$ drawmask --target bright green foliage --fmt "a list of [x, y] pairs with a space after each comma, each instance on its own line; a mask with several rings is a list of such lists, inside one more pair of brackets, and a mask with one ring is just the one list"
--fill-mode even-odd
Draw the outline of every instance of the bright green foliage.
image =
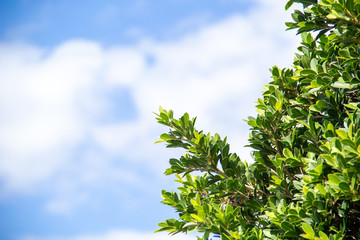
[[222, 240], [245, 239], [312, 239], [319, 240], [360, 239], [360, 38], [360, 0], [296, 0], [287, 2], [286, 9], [294, 2], [303, 3], [304, 11], [295, 11], [292, 16], [295, 22], [286, 24], [291, 29], [296, 29], [301, 33], [302, 41], [295, 58], [292, 69], [280, 69], [274, 66], [271, 70], [273, 81], [266, 85], [263, 98], [258, 100], [257, 105], [258, 117], [249, 117], [247, 122], [251, 128], [249, 145], [253, 150], [254, 163], [249, 164], [241, 160], [235, 153], [231, 153], [229, 144], [217, 134], [211, 135], [195, 129], [195, 119], [190, 119], [187, 113], [179, 119], [174, 119], [172, 111], [161, 109], [156, 121], [169, 127], [170, 131], [161, 135], [161, 142], [165, 142], [167, 146], [184, 148], [186, 153], [179, 159], [170, 159], [170, 167], [164, 172], [168, 175], [174, 174], [181, 185], [176, 192], [163, 191], [163, 203], [173, 207], [179, 214], [179, 219], [169, 219], [159, 224], [160, 230], [174, 233], [196, 231], [205, 233], [201, 239], [208, 239], [210, 233], [219, 233]]

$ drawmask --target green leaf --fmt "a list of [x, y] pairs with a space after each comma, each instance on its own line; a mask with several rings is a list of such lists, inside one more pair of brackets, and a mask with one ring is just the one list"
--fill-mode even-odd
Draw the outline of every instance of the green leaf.
[[301, 75], [308, 76], [316, 75], [317, 73], [314, 71], [310, 69], [304, 69], [306, 70], [302, 70], [300, 73]]
[[337, 81], [331, 85], [332, 87], [337, 88], [341, 88], [348, 89], [350, 88], [350, 84], [344, 82], [338, 81]]
[[182, 227], [186, 228], [197, 227], [198, 225], [198, 223], [189, 222], [187, 223]]
[[322, 195], [326, 195], [327, 190], [326, 192], [324, 185], [320, 184], [318, 184], [315, 186], [315, 190], [316, 188]]
[[205, 221], [205, 219], [204, 219], [199, 216], [195, 214], [190, 214], [192, 218], [196, 220], [196, 221], [201, 223]]
[[161, 111], [160, 116], [165, 122], [168, 122], [169, 120], [168, 116], [164, 113], [162, 112]]
[[164, 133], [160, 135], [160, 139], [165, 140], [165, 141], [173, 138], [169, 135], [165, 133]]
[[339, 137], [343, 139], [348, 139], [348, 135], [346, 131], [341, 129], [337, 129], [336, 132]]
[[272, 69], [272, 75], [278, 77], [280, 76], [280, 72], [278, 67], [274, 66]]
[[313, 71], [317, 72], [317, 68], [318, 62], [316, 58], [313, 58], [310, 63], [310, 66]]
[[302, 227], [303, 231], [307, 234], [302, 234], [302, 238], [303, 237], [307, 239], [314, 239], [315, 235], [315, 233], [311, 226], [309, 225], [311, 224], [306, 223], [302, 223]]
[[339, 184], [339, 188], [342, 190], [348, 192], [346, 191], [350, 191], [350, 187], [348, 183], [344, 182], [340, 182]]
[[320, 112], [321, 110], [321, 108], [319, 106], [315, 105], [311, 105], [309, 108], [310, 110], [316, 112]]
[[293, 158], [294, 157], [291, 151], [287, 148], [286, 147], [283, 151], [283, 155], [287, 158]]
[[233, 207], [229, 204], [227, 204], [225, 208], [225, 215], [228, 215], [233, 213]]
[[287, 10], [293, 5], [293, 1], [288, 1], [285, 6], [285, 10]]
[[262, 208], [262, 206], [258, 201], [254, 200], [246, 200], [245, 203], [249, 208], [257, 210], [261, 210]]
[[189, 114], [187, 113], [185, 113], [181, 118], [182, 123], [185, 125], [186, 125], [189, 120]]
[[333, 157], [333, 156], [326, 154], [322, 154], [321, 156], [327, 163], [328, 164], [333, 167], [338, 168], [338, 164], [337, 163], [336, 158]]
[[328, 174], [328, 178], [331, 183], [335, 185], [339, 185], [339, 184], [341, 181], [341, 179], [335, 174]]
[[323, 232], [321, 231], [319, 231], [319, 236], [321, 240], [329, 240], [328, 236]]
[[285, 231], [293, 231], [294, 229], [293, 225], [288, 222], [289, 221], [285, 221], [281, 223], [281, 228]]
[[316, 107], [317, 106], [322, 110], [326, 109], [327, 108], [327, 104], [326, 101], [322, 100], [318, 100], [316, 103]]

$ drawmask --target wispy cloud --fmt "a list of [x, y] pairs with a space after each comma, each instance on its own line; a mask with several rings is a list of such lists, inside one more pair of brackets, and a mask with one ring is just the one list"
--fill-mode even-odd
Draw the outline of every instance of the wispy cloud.
[[[167, 130], [156, 125], [153, 113], [159, 106], [174, 109], [177, 115], [187, 111], [193, 116], [198, 116], [199, 128], [228, 136], [233, 150], [238, 152], [243, 159], [249, 160], [248, 150], [244, 150], [248, 135], [248, 127], [242, 119], [254, 114], [254, 102], [260, 95], [262, 85], [271, 80], [268, 70], [272, 65], [289, 66], [297, 43], [294, 33], [285, 33], [283, 6], [269, 1], [259, 1], [258, 6], [246, 15], [235, 15], [187, 34], [174, 41], [161, 42], [145, 39], [131, 46], [114, 46], [106, 49], [98, 43], [85, 40], [70, 40], [50, 50], [35, 46], [4, 43], [0, 44], [0, 155], [0, 176], [3, 182], [1, 193], [10, 195], [15, 192], [36, 194], [46, 190], [49, 196], [45, 207], [50, 213], [65, 214], [72, 212], [79, 206], [94, 199], [90, 195], [107, 185], [122, 189], [124, 197], [128, 188], [135, 188], [140, 191], [151, 188], [150, 182], [160, 184], [159, 175], [167, 165], [167, 157], [172, 154], [153, 144], [160, 132]], [[115, 232], [100, 237], [103, 239], [168, 239], [133, 233]], [[114, 89], [120, 89], [119, 94], [126, 94], [121, 99], [109, 93]], [[72, 240], [100, 239], [98, 236], [69, 238]], [[146, 170], [148, 174], [139, 173], [138, 167]], [[125, 109], [119, 114], [114, 114], [121, 106]]]

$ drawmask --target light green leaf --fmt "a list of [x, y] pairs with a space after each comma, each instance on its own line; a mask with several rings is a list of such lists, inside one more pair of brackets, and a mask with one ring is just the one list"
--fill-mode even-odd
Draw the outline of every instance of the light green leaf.
[[327, 104], [324, 100], [320, 100], [316, 102], [316, 106], [317, 106], [322, 110], [326, 108], [327, 106]]
[[307, 239], [314, 239], [315, 237], [315, 233], [311, 226], [309, 225], [311, 224], [306, 223], [302, 223], [302, 227], [303, 231], [307, 234], [302, 234], [303, 237]]
[[322, 195], [326, 195], [326, 191], [324, 185], [320, 184], [317, 184], [315, 187], [315, 189], [319, 191]]
[[349, 89], [351, 85], [347, 83], [339, 81], [337, 81], [331, 85], [332, 87], [336, 88], [340, 88]]
[[341, 129], [337, 129], [336, 132], [339, 137], [343, 139], [348, 139], [348, 135], [346, 131]]
[[192, 218], [196, 220], [196, 221], [201, 223], [205, 221], [204, 219], [203, 219], [199, 216], [195, 214], [190, 214]]
[[338, 184], [342, 181], [341, 180], [337, 175], [333, 174], [328, 174], [328, 178], [331, 183], [335, 185], [340, 185]]
[[165, 133], [164, 133], [160, 135], [160, 139], [162, 139], [166, 141], [167, 140], [171, 139], [173, 138], [169, 135]]
[[316, 58], [313, 58], [310, 63], [310, 66], [313, 71], [317, 72], [317, 68], [318, 62]]
[[288, 158], [293, 158], [293, 155], [291, 151], [287, 148], [286, 147], [283, 151], [284, 156]]
[[316, 105], [312, 105], [308, 108], [312, 111], [319, 112], [321, 111], [321, 108]]
[[336, 160], [333, 156], [326, 154], [322, 154], [321, 156], [324, 160], [325, 158], [326, 163], [333, 167], [338, 168], [338, 165]]
[[328, 236], [323, 232], [321, 231], [319, 231], [319, 236], [321, 240], [329, 240]]

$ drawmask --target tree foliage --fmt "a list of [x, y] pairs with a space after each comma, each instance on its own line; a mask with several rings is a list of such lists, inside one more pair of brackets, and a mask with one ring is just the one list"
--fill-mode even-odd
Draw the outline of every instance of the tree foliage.
[[166, 170], [165, 175], [174, 174], [180, 186], [176, 192], [162, 191], [163, 203], [172, 207], [179, 213], [179, 219], [168, 219], [159, 224], [159, 231], [167, 231], [173, 233], [197, 231], [204, 233], [202, 239], [208, 239], [210, 233], [218, 233], [223, 240], [248, 239], [312, 239], [319, 240], [360, 239], [360, 75], [360, 0], [293, 0], [286, 4], [286, 10], [295, 2], [303, 4], [303, 11], [296, 10], [292, 15], [294, 21], [286, 24], [289, 29], [297, 29], [303, 40], [298, 49], [292, 68], [280, 69], [276, 66], [271, 69], [272, 81], [266, 86], [262, 98], [257, 101], [257, 116], [248, 118], [247, 122], [251, 129], [248, 146], [253, 149], [253, 164], [240, 160], [236, 153], [231, 153], [226, 138], [221, 138], [218, 134], [212, 135], [195, 129], [195, 120], [186, 113], [179, 119], [174, 118], [172, 111], [160, 108], [157, 118], [158, 122], [170, 128], [169, 132], [161, 135], [160, 142], [165, 142], [168, 147], [183, 148], [186, 152], [178, 159], [170, 159], [170, 167]]

